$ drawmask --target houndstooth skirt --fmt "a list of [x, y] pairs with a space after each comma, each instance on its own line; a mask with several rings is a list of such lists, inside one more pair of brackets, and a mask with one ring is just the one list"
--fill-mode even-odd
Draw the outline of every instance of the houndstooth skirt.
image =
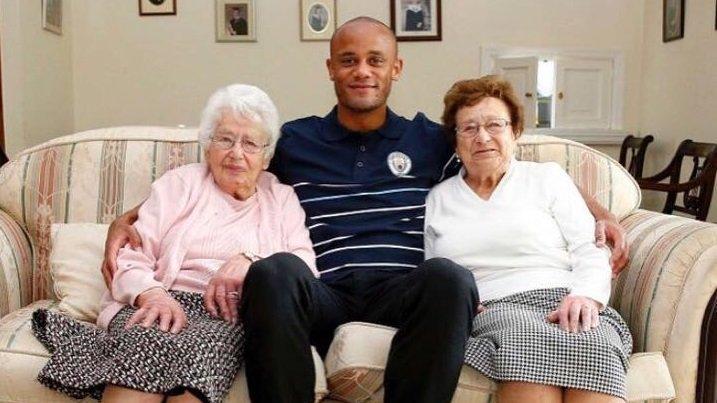
[[600, 323], [598, 327], [587, 332], [569, 333], [546, 321], [547, 314], [555, 309], [569, 290], [562, 288], [527, 291], [483, 303], [487, 309], [474, 318], [473, 332], [467, 343], [465, 363], [495, 381], [517, 381], [535, 383], [587, 390], [626, 398], [625, 379], [629, 363], [628, 358], [632, 349], [632, 337], [626, 324], [617, 312], [609, 307], [600, 313]]
[[34, 312], [32, 326], [35, 336], [51, 351], [51, 358], [38, 376], [38, 380], [46, 386], [65, 393], [75, 398], [90, 396], [99, 400], [108, 383], [146, 392], [176, 395], [189, 391], [204, 402], [220, 402], [230, 388], [243, 361], [242, 353], [244, 337], [242, 327], [209, 316], [202, 305], [202, 294], [170, 291], [184, 309], [189, 323], [178, 335], [160, 331], [156, 326], [148, 329], [138, 326], [124, 330], [125, 324], [134, 312], [136, 308], [124, 307], [112, 320], [107, 331], [82, 323], [56, 312], [42, 309]]

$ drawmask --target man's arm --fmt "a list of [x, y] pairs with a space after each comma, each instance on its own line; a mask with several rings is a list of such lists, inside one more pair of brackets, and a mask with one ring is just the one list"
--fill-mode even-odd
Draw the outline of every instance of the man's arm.
[[617, 276], [627, 265], [629, 253], [629, 247], [626, 236], [625, 229], [618, 223], [616, 216], [606, 209], [593, 197], [584, 190], [581, 186], [577, 186], [585, 202], [596, 221], [596, 242], [598, 246], [609, 245], [612, 249], [612, 253], [610, 258], [610, 262], [613, 273], [613, 277]]
[[106, 284], [109, 290], [111, 286], [112, 279], [117, 269], [117, 257], [120, 249], [128, 243], [133, 247], [137, 247], [141, 246], [141, 238], [132, 224], [137, 220], [140, 204], [117, 218], [112, 222], [109, 228], [105, 245], [104, 258], [102, 265], [102, 273]]

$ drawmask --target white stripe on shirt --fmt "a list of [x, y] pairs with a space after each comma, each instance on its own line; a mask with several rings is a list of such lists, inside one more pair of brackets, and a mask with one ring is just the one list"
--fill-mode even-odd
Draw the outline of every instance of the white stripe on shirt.
[[374, 209], [356, 210], [331, 214], [322, 215], [310, 217], [313, 220], [323, 218], [343, 216], [347, 215], [360, 214], [364, 214], [377, 212], [392, 211], [397, 211], [415, 209], [424, 208], [425, 204], [420, 205], [408, 206], [401, 207], [389, 208], [380, 208]]
[[315, 243], [313, 244], [314, 248], [336, 241], [347, 239], [353, 237], [353, 235], [348, 235], [350, 236], [342, 236], [333, 238], [323, 241]]
[[407, 192], [418, 191], [427, 193], [431, 189], [425, 188], [403, 188], [397, 189], [384, 191], [372, 192], [364, 192], [344, 195], [330, 196], [312, 198], [306, 199], [301, 201], [302, 204], [317, 201], [339, 199], [352, 197], [372, 195], [389, 194], [403, 192]]
[[329, 187], [360, 187], [364, 185], [360, 184], [321, 184], [309, 182], [301, 182], [291, 185], [295, 188], [303, 186], [308, 186]]
[[316, 256], [317, 259], [328, 254], [329, 254], [345, 250], [354, 249], [384, 248], [401, 249], [406, 250], [410, 250], [419, 252], [423, 253], [423, 249], [419, 248], [409, 247], [399, 245], [383, 244], [371, 244], [373, 245], [368, 245], [350, 246], [337, 248], [328, 250]]
[[330, 272], [336, 271], [344, 268], [351, 267], [395, 267], [416, 268], [417, 265], [404, 264], [398, 263], [349, 263], [343, 265], [334, 267], [329, 269], [320, 271], [323, 274]]

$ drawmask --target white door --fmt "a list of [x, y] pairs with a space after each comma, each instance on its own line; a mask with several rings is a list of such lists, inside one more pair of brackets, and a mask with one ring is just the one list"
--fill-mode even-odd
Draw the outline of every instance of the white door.
[[611, 59], [592, 59], [558, 58], [556, 62], [556, 82], [555, 117], [554, 128], [610, 128], [611, 106], [611, 91], [613, 64]]
[[525, 128], [532, 128], [536, 127], [537, 119], [537, 80], [538, 58], [534, 57], [525, 57], [521, 58], [499, 58], [495, 60], [495, 73], [501, 75], [510, 82], [519, 98], [523, 101], [525, 120]]

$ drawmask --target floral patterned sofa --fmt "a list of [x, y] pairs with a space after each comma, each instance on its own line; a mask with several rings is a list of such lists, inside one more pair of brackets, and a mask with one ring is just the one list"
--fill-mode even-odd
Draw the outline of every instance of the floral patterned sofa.
[[[49, 354], [32, 336], [29, 323], [31, 312], [40, 307], [57, 306], [57, 297], [50, 268], [52, 245], [50, 233], [53, 223], [109, 223], [118, 215], [141, 202], [148, 194], [151, 182], [168, 170], [186, 163], [200, 161], [201, 154], [196, 138], [196, 130], [158, 127], [118, 127], [86, 131], [56, 139], [22, 152], [0, 170], [0, 402], [44, 402], [73, 400], [43, 387], [34, 378]], [[628, 377], [629, 401], [653, 399], [667, 401], [676, 396], [679, 403], [700, 400], [704, 390], [714, 387], [715, 361], [714, 352], [701, 343], [711, 335], [702, 328], [708, 304], [714, 312], [713, 295], [717, 286], [717, 225], [637, 209], [640, 201], [639, 189], [632, 178], [613, 160], [601, 153], [580, 144], [551, 137], [526, 135], [521, 138], [518, 158], [540, 161], [557, 161], [582, 186], [618, 216], [627, 230], [631, 247], [629, 268], [615, 281], [612, 303], [626, 319], [634, 336], [635, 351]], [[382, 401], [382, 379], [385, 357], [394, 329], [367, 324], [352, 323], [340, 327], [323, 367], [317, 360], [317, 400], [324, 398], [348, 401]], [[454, 402], [488, 402], [496, 386], [472, 369], [463, 368]], [[248, 402], [245, 383], [241, 376], [226, 401]]]

